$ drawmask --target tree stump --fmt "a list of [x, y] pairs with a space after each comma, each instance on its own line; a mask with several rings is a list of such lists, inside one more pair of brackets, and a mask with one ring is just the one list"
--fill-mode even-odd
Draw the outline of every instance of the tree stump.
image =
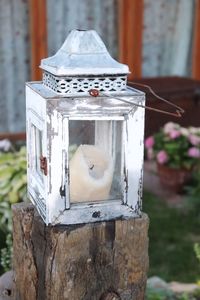
[[31, 204], [20, 203], [13, 206], [13, 235], [14, 257], [13, 262], [16, 279], [16, 300], [119, 300], [142, 300], [144, 297], [147, 275], [148, 265], [148, 226], [149, 222], [146, 214], [142, 214], [141, 218], [125, 220], [118, 220], [106, 222], [87, 224], [64, 226], [46, 226], [37, 212]]

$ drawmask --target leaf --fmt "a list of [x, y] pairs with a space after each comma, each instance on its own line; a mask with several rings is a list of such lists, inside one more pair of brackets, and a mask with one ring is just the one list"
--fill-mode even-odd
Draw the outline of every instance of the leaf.
[[10, 190], [10, 184], [8, 181], [5, 186], [0, 188], [0, 195], [3, 196], [7, 195]]
[[11, 231], [12, 227], [12, 217], [10, 204], [7, 202], [1, 202], [0, 205], [0, 226], [2, 230], [6, 232]]
[[6, 180], [12, 177], [13, 173], [14, 171], [15, 173], [15, 168], [12, 166], [5, 166], [5, 168], [2, 168], [0, 171], [0, 182], [4, 180]]
[[20, 169], [26, 170], [27, 166], [27, 161], [23, 159], [24, 160], [20, 159], [22, 160], [19, 160], [19, 164], [18, 165]]
[[13, 160], [13, 155], [14, 157], [13, 153], [9, 152], [10, 153], [1, 153], [0, 156], [0, 164], [2, 164], [11, 161], [9, 160]]
[[27, 146], [22, 146], [19, 151], [18, 154], [21, 156], [25, 156], [26, 158], [26, 152], [27, 154], [26, 147]]
[[23, 201], [27, 201], [27, 185], [24, 185], [19, 191], [19, 199]]
[[14, 174], [10, 183], [12, 185], [10, 186], [15, 186], [18, 182], [19, 181], [23, 180], [24, 181], [26, 182], [26, 172], [25, 174], [24, 170], [20, 170]]
[[24, 175], [25, 176], [21, 176], [19, 180], [14, 184], [13, 189], [12, 191], [16, 193], [20, 190], [18, 189], [20, 189], [26, 184], [27, 180], [26, 181], [26, 176]]
[[12, 190], [13, 191], [11, 191], [8, 193], [9, 201], [11, 204], [17, 203], [19, 199], [17, 192]]
[[10, 184], [10, 180], [8, 180], [2, 181], [4, 180], [0, 181], [0, 190], [5, 188], [6, 186]]

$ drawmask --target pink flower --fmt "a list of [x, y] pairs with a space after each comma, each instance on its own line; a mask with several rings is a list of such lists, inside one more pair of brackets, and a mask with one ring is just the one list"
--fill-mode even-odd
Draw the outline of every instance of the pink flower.
[[165, 124], [163, 128], [163, 130], [165, 134], [169, 134], [172, 130], [175, 130], [180, 128], [180, 125], [176, 123], [170, 122], [169, 122]]
[[169, 135], [171, 139], [175, 139], [179, 137], [181, 134], [181, 132], [175, 129], [173, 129], [173, 130], [169, 132]]
[[199, 149], [195, 147], [191, 147], [188, 151], [188, 156], [195, 158], [200, 158], [200, 149]]
[[192, 134], [199, 134], [200, 132], [200, 128], [196, 127], [189, 127], [189, 132]]
[[181, 127], [180, 130], [181, 134], [186, 137], [190, 136], [189, 135], [189, 130], [187, 128]]
[[192, 145], [196, 146], [200, 144], [200, 136], [197, 136], [192, 134], [189, 136], [189, 140]]
[[157, 155], [157, 159], [158, 163], [163, 164], [165, 164], [168, 160], [168, 156], [166, 152], [167, 151], [162, 150], [158, 152]]
[[152, 136], [148, 137], [145, 141], [145, 146], [147, 149], [151, 149], [153, 147], [155, 140], [154, 142], [154, 138], [155, 137]]

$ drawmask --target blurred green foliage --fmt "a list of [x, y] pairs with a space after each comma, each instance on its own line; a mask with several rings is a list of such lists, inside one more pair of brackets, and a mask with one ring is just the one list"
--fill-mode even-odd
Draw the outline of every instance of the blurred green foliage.
[[27, 166], [26, 159], [26, 147], [22, 146], [19, 151], [5, 152], [0, 152], [0, 244], [1, 252], [0, 250], [1, 267], [0, 271], [3, 272], [8, 270], [11, 268], [12, 246], [12, 222], [11, 205], [15, 203], [20, 202], [26, 199], [26, 187], [27, 183], [26, 170]]
[[[192, 180], [190, 184], [190, 185], [185, 187], [185, 191], [187, 194], [187, 203], [188, 209], [198, 211], [200, 211], [200, 165], [198, 165], [196, 169], [193, 173], [192, 176]], [[200, 218], [200, 215], [199, 216]]]
[[147, 287], [145, 296], [145, 300], [200, 300], [200, 290], [198, 289], [192, 293], [179, 293], [177, 294], [169, 290], [162, 289], [156, 288], [151, 288]]

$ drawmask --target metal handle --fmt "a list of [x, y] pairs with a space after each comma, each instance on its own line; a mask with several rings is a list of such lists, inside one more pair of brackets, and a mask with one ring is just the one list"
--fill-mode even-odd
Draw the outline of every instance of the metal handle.
[[[137, 84], [139, 85], [148, 88], [151, 93], [158, 99], [168, 104], [168, 105], [173, 107], [176, 108], [175, 112], [171, 112], [159, 109], [144, 105], [136, 103], [134, 103], [131, 101], [118, 97], [112, 96], [114, 99], [119, 100], [126, 103], [131, 104], [135, 106], [141, 107], [148, 110], [154, 111], [165, 114], [177, 117], [182, 117], [182, 115], [185, 111], [180, 107], [163, 98], [156, 94], [150, 86], [141, 84]], [[90, 91], [89, 89], [89, 94], [94, 97], [101, 96], [110, 97], [110, 96], [104, 93], [103, 93], [96, 89], [91, 89]]]

